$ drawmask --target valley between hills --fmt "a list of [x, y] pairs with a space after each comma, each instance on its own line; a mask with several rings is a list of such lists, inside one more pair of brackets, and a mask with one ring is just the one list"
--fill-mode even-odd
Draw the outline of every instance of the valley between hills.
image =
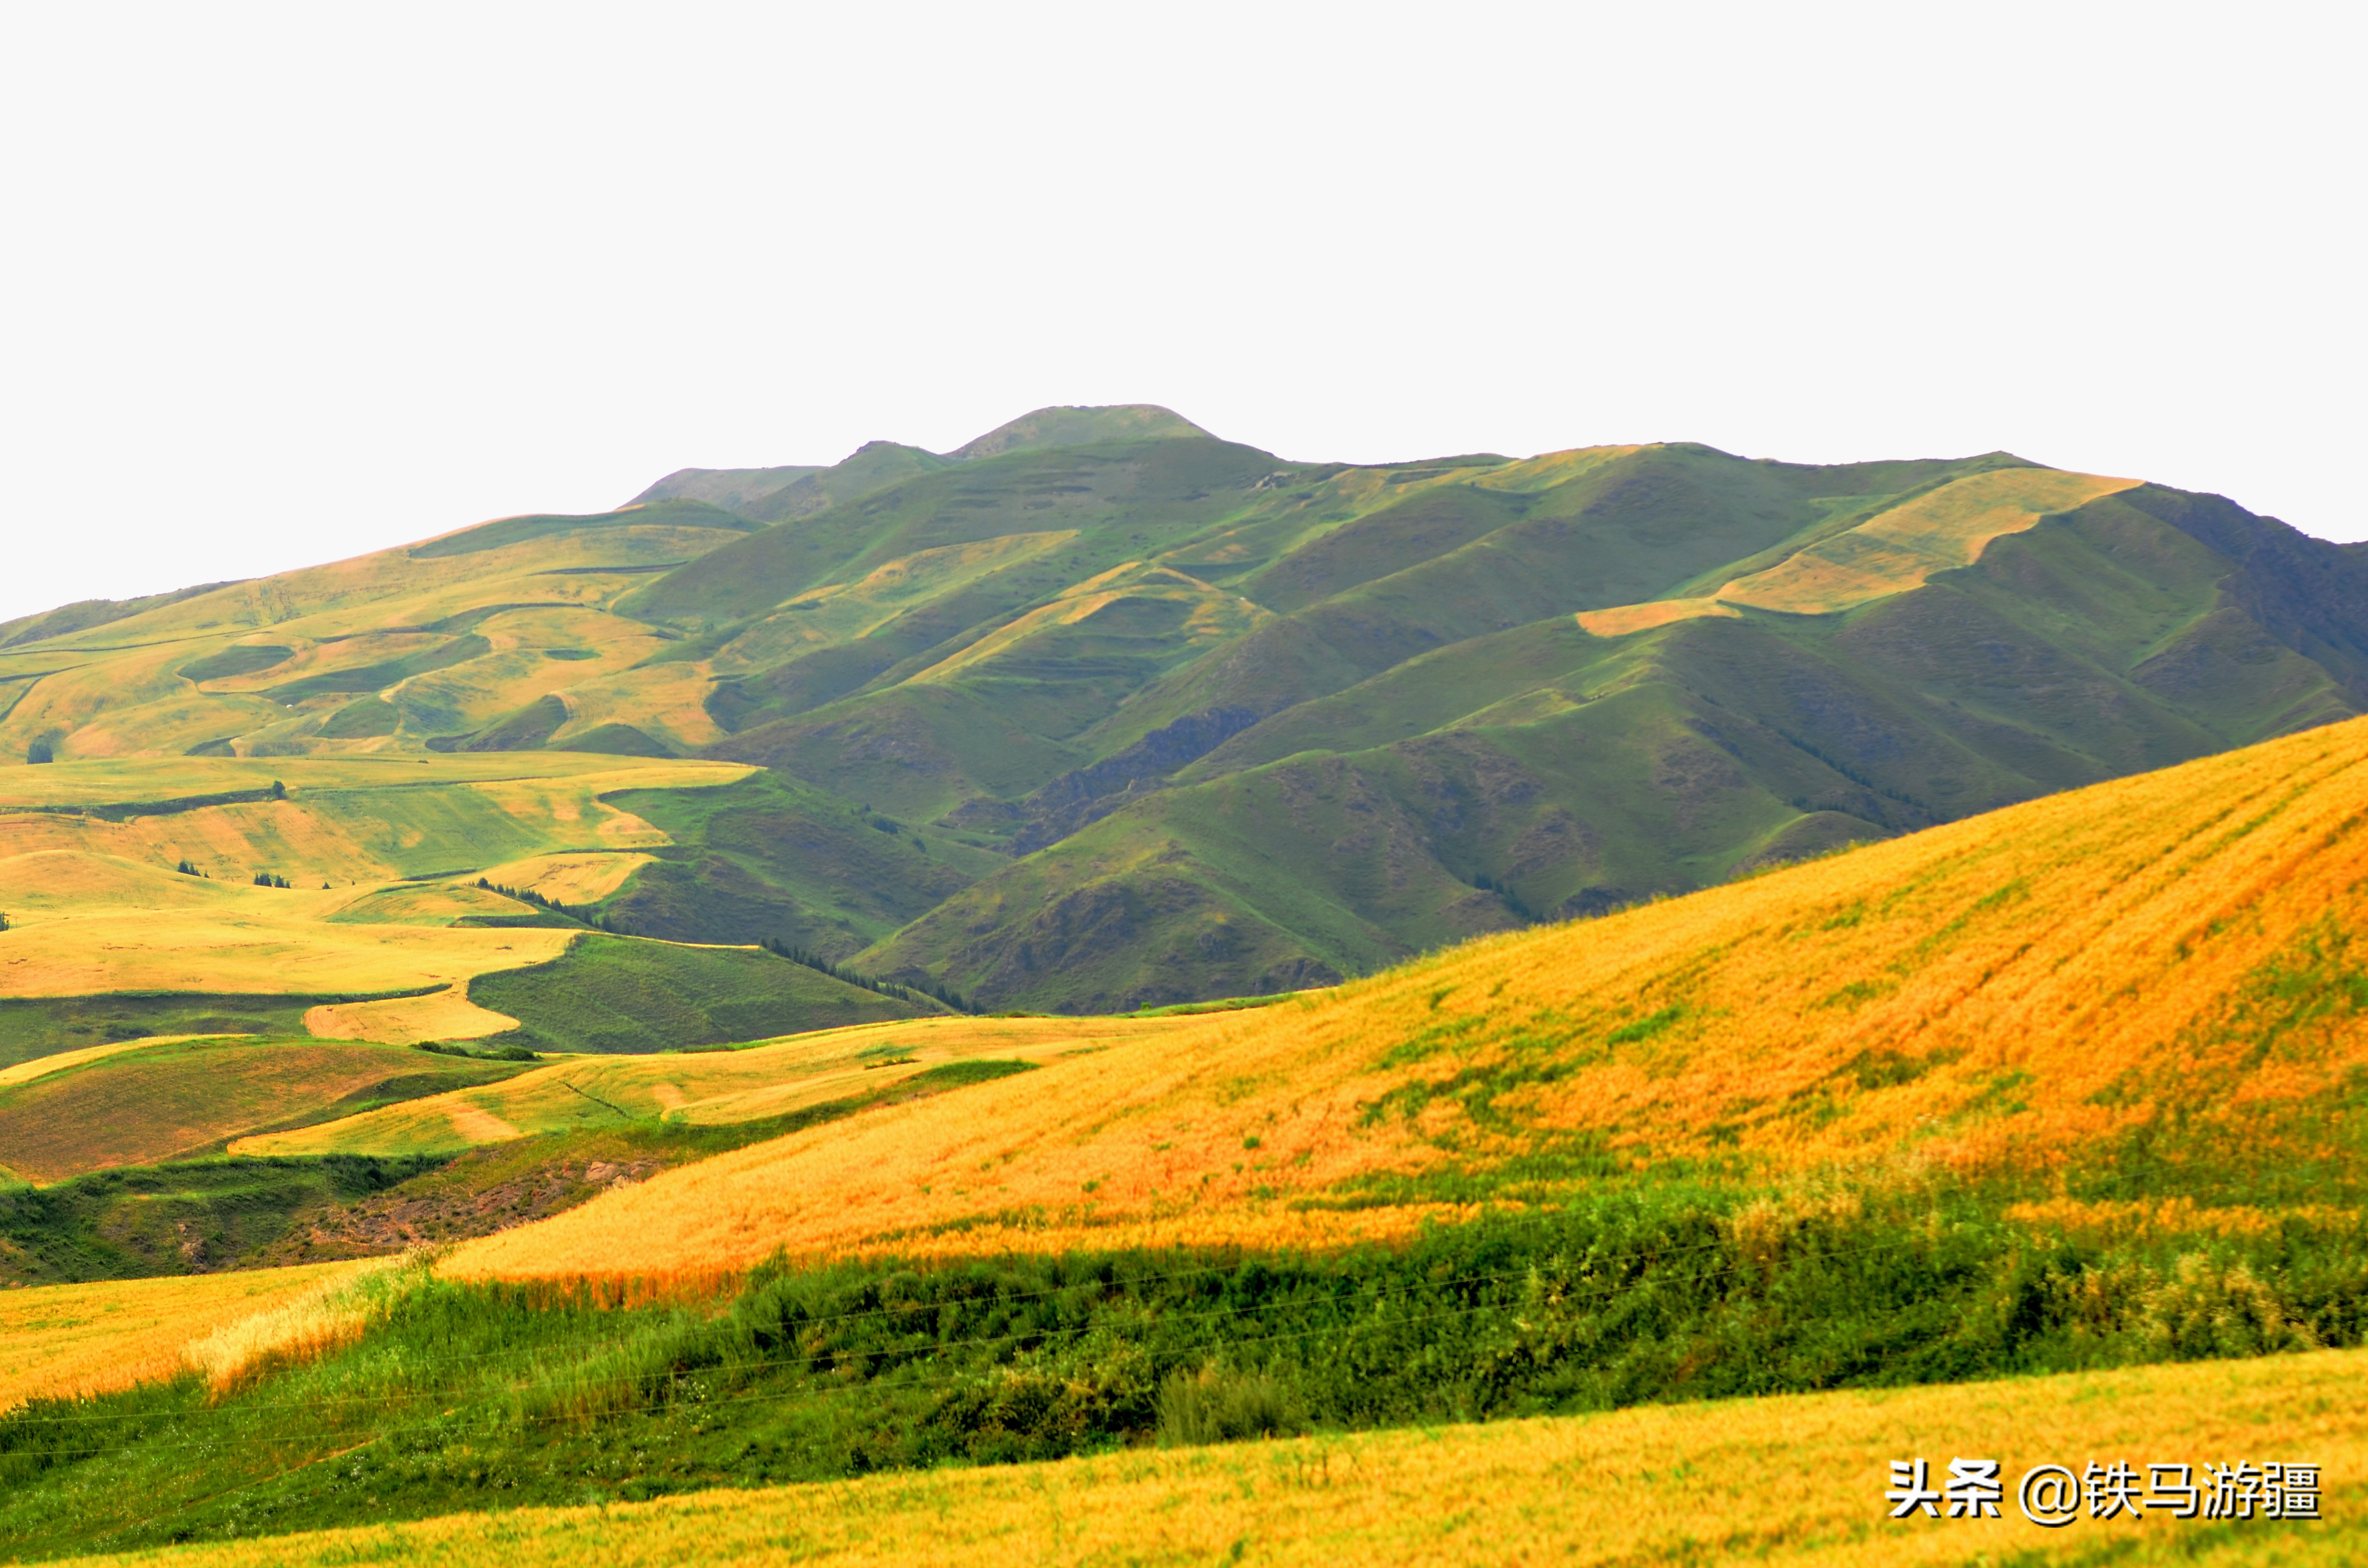
[[[1040, 410], [948, 454], [877, 441], [836, 466], [675, 472], [609, 514], [506, 518], [350, 561], [0, 624], [0, 1556], [122, 1562], [1030, 1560], [1935, 1561], [2351, 1562], [2368, 1528], [2368, 1415], [2352, 1397], [2368, 1331], [2368, 547], [2328, 544], [2220, 498], [1987, 456], [1816, 468], [1673, 444], [1358, 466], [1280, 460], [1151, 407]], [[1884, 1467], [1906, 1453], [2321, 1466], [2316, 1517], [1886, 1518]]]

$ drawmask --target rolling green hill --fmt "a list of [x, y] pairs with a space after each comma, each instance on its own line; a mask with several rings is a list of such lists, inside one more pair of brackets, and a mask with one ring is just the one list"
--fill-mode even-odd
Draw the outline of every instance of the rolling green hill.
[[471, 984], [471, 1001], [518, 1019], [519, 1028], [483, 1040], [482, 1047], [597, 1053], [638, 1052], [749, 1041], [774, 1036], [951, 1011], [936, 1004], [879, 994], [759, 949], [691, 947], [587, 933], [550, 963], [482, 976]]
[[1360, 466], [1294, 462], [1212, 436], [1164, 408], [1042, 409], [946, 454], [875, 441], [836, 465], [675, 472], [612, 514], [507, 518], [347, 562], [120, 605], [81, 605], [0, 628], [0, 758], [605, 752], [738, 760], [768, 770], [725, 787], [638, 789], [609, 799], [667, 840], [596, 909], [622, 931], [700, 942], [785, 941], [870, 972], [955, 989], [988, 1005], [1090, 1011], [1320, 984], [1470, 934], [1588, 914], [2336, 720], [2368, 710], [2368, 551], [2315, 540], [2220, 498], [2042, 467], [2009, 455], [1816, 467], [1753, 460], [1680, 443]]

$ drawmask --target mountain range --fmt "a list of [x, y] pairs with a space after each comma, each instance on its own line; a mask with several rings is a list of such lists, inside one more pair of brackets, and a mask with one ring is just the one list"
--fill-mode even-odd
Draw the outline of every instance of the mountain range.
[[726, 786], [635, 789], [604, 798], [668, 840], [597, 906], [610, 929], [700, 942], [781, 941], [870, 974], [956, 991], [985, 1006], [1087, 1013], [1322, 984], [1476, 934], [1602, 913], [2045, 794], [2254, 743], [2368, 710], [2368, 548], [2323, 542], [2220, 497], [2045, 467], [2009, 455], [1816, 466], [1749, 460], [1684, 442], [1360, 465], [1292, 461], [1215, 437], [1163, 408], [1042, 409], [947, 454], [876, 441], [833, 466], [677, 472], [609, 514], [511, 517], [341, 562], [131, 601], [83, 603], [0, 625], [0, 749], [9, 762], [160, 756], [416, 756], [428, 784], [450, 758], [555, 750], [759, 764]]

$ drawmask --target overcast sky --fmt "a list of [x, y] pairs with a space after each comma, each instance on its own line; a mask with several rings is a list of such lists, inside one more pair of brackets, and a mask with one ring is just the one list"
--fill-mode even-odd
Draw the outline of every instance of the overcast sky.
[[0, 616], [325, 561], [520, 510], [603, 510], [674, 468], [833, 461], [874, 437], [945, 449], [1042, 403], [1159, 402], [1223, 435], [1299, 459], [1369, 460], [1669, 438], [1806, 461], [2012, 450], [2044, 462], [2219, 492], [2325, 538], [2368, 538], [2362, 444], [2362, 11], [2341, 6], [13, 6], [0, 12]]

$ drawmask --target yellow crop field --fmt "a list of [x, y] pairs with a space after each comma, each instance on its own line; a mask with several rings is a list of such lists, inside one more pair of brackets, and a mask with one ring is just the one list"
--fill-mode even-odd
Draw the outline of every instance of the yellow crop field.
[[280, 1307], [379, 1263], [370, 1260], [223, 1274], [36, 1287], [0, 1291], [0, 1411], [37, 1397], [67, 1397], [123, 1388], [179, 1370], [189, 1347], [237, 1322]]
[[[705, 1270], [750, 1265], [775, 1249], [967, 1252], [1172, 1244], [1313, 1244], [1401, 1233], [1440, 1209], [1417, 1191], [1429, 1173], [1486, 1173], [1541, 1150], [1578, 1148], [1613, 1172], [1679, 1158], [1759, 1183], [1824, 1176], [1912, 1184], [1931, 1173], [2019, 1178], [2039, 1198], [2084, 1161], [2108, 1171], [2127, 1139], [2154, 1137], [2149, 1160], [2214, 1173], [2232, 1160], [2343, 1154], [2323, 1107], [2368, 1056], [2350, 944], [2368, 903], [2368, 721], [2358, 721], [2069, 793], [1603, 919], [1485, 939], [1349, 986], [1261, 1010], [1189, 1018], [1175, 1031], [1051, 1062], [1042, 1071], [729, 1153], [459, 1251], [448, 1266], [465, 1274], [518, 1276]], [[1391, 1176], [1417, 1179], [1396, 1201], [1372, 1186]]]
[[2001, 469], [1965, 476], [1799, 551], [1770, 569], [1725, 584], [1713, 597], [1723, 602], [1799, 614], [1833, 613], [1921, 585], [1930, 573], [1973, 564], [1992, 539], [2028, 529], [2048, 514], [2066, 511], [2142, 483], [2044, 469]]
[[[853, 1481], [588, 1507], [518, 1509], [78, 1560], [97, 1563], [232, 1568], [369, 1562], [512, 1565], [764, 1563], [1408, 1563], [1690, 1564], [1714, 1562], [1850, 1565], [1984, 1562], [2345, 1565], [2368, 1551], [2368, 1410], [2356, 1396], [2368, 1355], [2349, 1352], [1975, 1384], [1630, 1409], [1611, 1414], [1191, 1449], [1144, 1450], [1044, 1463], [875, 1475]], [[2032, 1466], [2055, 1462], [2078, 1472], [2089, 1461], [2147, 1463], [2316, 1464], [2322, 1485], [2317, 1519], [2182, 1520], [2157, 1509], [2045, 1528], [2022, 1516], [2011, 1489]], [[1891, 1461], [1919, 1456], [1943, 1477], [1952, 1456], [1996, 1458], [2009, 1490], [1997, 1519], [1888, 1518]]]
[[[225, 916], [199, 911], [126, 911], [26, 920], [0, 936], [0, 995], [56, 996], [125, 991], [323, 994], [382, 992], [457, 983], [477, 974], [549, 960], [562, 953], [572, 933], [562, 929], [456, 929], [416, 926], [337, 925], [306, 917], [313, 895], [255, 889], [254, 902]], [[275, 892], [285, 907], [267, 906]]]
[[423, 1098], [291, 1131], [246, 1137], [229, 1146], [233, 1154], [280, 1155], [442, 1153], [529, 1133], [616, 1124], [623, 1115], [710, 1124], [746, 1121], [885, 1086], [942, 1062], [984, 1056], [1039, 1062], [1176, 1032], [1192, 1022], [1187, 1018], [983, 1018], [934, 1017], [819, 1031], [742, 1050], [639, 1056], [573, 1057], [496, 1084]]
[[[539, 753], [426, 758], [179, 758], [0, 769], [0, 903], [12, 927], [0, 935], [0, 995], [29, 997], [135, 991], [371, 993], [457, 985], [487, 971], [550, 960], [565, 948], [564, 930], [450, 928], [466, 915], [524, 913], [518, 904], [473, 886], [483, 866], [552, 897], [583, 900], [614, 891], [666, 835], [598, 798], [615, 790], [732, 783], [753, 771], [743, 765]], [[324, 1034], [396, 1040], [476, 1037], [510, 1026], [454, 994], [440, 1003], [359, 1008], [323, 1017]], [[39, 808], [104, 807], [267, 790], [277, 781], [285, 796], [116, 820]], [[258, 870], [290, 881], [288, 889], [252, 886]]]
[[1713, 597], [1693, 597], [1652, 601], [1578, 613], [1575, 619], [1582, 629], [1598, 637], [1615, 637], [1653, 629], [1682, 620], [1708, 616], [1736, 617], [1741, 613]]
[[454, 985], [424, 996], [390, 998], [370, 1002], [324, 1005], [308, 1009], [302, 1021], [308, 1033], [322, 1039], [362, 1040], [397, 1044], [483, 1039], [518, 1027], [516, 1018], [477, 1006], [468, 999], [463, 986]]
[[550, 900], [565, 904], [589, 904], [617, 891], [640, 867], [651, 863], [655, 857], [636, 852], [539, 855], [485, 869], [480, 875], [495, 885], [533, 892]]

